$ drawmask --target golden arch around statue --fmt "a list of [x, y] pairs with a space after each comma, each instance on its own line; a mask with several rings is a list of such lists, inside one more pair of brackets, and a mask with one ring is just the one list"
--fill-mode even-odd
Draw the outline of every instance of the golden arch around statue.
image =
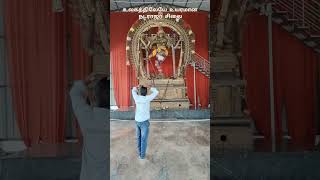
[[[126, 52], [127, 56], [126, 63], [128, 65], [133, 65], [136, 71], [136, 76], [140, 83], [151, 83], [158, 88], [160, 92], [159, 95], [151, 104], [152, 109], [188, 109], [190, 105], [186, 92], [185, 73], [186, 66], [191, 63], [194, 57], [195, 37], [190, 27], [187, 26], [181, 18], [179, 21], [163, 18], [161, 19], [139, 20], [130, 28], [127, 36], [126, 47]], [[169, 50], [172, 54], [172, 66], [173, 72], [171, 77], [165, 77], [162, 71], [161, 64], [165, 61], [171, 60], [168, 58]], [[163, 28], [169, 28], [173, 33], [166, 33]], [[156, 69], [158, 73], [151, 73], [150, 68]], [[150, 59], [154, 57], [155, 59], [155, 64], [150, 63]], [[156, 28], [157, 32], [152, 34], [153, 30]], [[177, 58], [175, 54], [179, 55]]]

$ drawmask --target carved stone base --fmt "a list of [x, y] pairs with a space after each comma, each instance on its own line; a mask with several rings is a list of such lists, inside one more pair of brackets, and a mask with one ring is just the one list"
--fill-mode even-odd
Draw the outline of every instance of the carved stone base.
[[240, 80], [227, 81], [223, 81], [217, 80], [213, 83], [215, 83], [212, 88], [212, 101], [214, 105], [213, 107], [215, 117], [238, 117], [243, 115], [242, 110], [242, 100], [241, 98], [244, 94], [243, 90], [244, 82]]
[[[180, 78], [178, 79], [155, 79], [154, 82], [154, 86], [159, 90], [159, 94], [155, 100], [151, 102], [151, 108], [159, 110], [160, 109], [188, 109], [190, 105], [189, 99], [186, 95], [186, 86], [184, 80], [185, 79]], [[147, 83], [152, 84], [153, 84], [153, 80], [148, 80], [149, 82]]]
[[211, 132], [212, 141], [214, 145], [213, 152], [217, 151], [221, 151], [221, 150], [225, 152], [228, 151], [239, 150], [252, 151], [253, 149], [253, 128], [251, 124], [251, 120], [247, 119], [237, 119], [231, 118], [233, 119], [216, 119], [212, 121]]
[[108, 69], [110, 68], [108, 68], [109, 66], [108, 61], [105, 60], [109, 58], [105, 55], [95, 55], [93, 58], [92, 71], [95, 72], [102, 72], [108, 74], [109, 74]]
[[189, 101], [186, 97], [185, 99], [181, 99], [163, 100], [155, 100], [151, 102], [151, 109], [157, 110], [170, 109], [188, 109], [190, 105]]

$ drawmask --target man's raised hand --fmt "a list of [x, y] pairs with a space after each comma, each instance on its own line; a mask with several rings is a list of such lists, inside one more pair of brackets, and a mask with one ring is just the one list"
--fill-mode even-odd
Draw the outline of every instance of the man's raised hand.
[[107, 74], [102, 72], [94, 72], [90, 74], [85, 78], [85, 79], [84, 81], [87, 86], [89, 86], [94, 82], [106, 77], [107, 77]]

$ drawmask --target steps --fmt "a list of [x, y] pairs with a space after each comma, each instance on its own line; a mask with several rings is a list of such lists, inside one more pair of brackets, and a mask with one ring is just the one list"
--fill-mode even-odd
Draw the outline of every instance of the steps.
[[[228, 73], [232, 73], [236, 75], [239, 75], [239, 66], [236, 55], [234, 54], [230, 48], [227, 48], [222, 51], [216, 52], [215, 52], [213, 57], [210, 58], [210, 61], [207, 60], [196, 53], [194, 60], [190, 63], [194, 68], [194, 63], [196, 69], [207, 77], [210, 78], [210, 72], [219, 73], [223, 73], [227, 72]], [[210, 63], [211, 60], [212, 63]]]
[[210, 61], [200, 56], [199, 54], [195, 53], [193, 61], [190, 64], [190, 65], [203, 74], [207, 77], [210, 78]]
[[[307, 46], [313, 48], [315, 52], [320, 53], [320, 2], [315, 0], [303, 1], [285, 0], [279, 1], [281, 0], [271, 0], [272, 6], [272, 19], [275, 23], [280, 25], [287, 31], [300, 40]], [[261, 10], [265, 8], [266, 1], [253, 0], [251, 3], [257, 10]]]

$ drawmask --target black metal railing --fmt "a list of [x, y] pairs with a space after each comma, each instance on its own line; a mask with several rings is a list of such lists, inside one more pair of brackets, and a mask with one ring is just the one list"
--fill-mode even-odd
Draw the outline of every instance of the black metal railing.
[[304, 28], [309, 35], [311, 35], [320, 36], [320, 0], [269, 0], [269, 2], [273, 3], [273, 10], [275, 11], [282, 12], [286, 12], [287, 14], [288, 19], [292, 20], [292, 23], [298, 27]]

